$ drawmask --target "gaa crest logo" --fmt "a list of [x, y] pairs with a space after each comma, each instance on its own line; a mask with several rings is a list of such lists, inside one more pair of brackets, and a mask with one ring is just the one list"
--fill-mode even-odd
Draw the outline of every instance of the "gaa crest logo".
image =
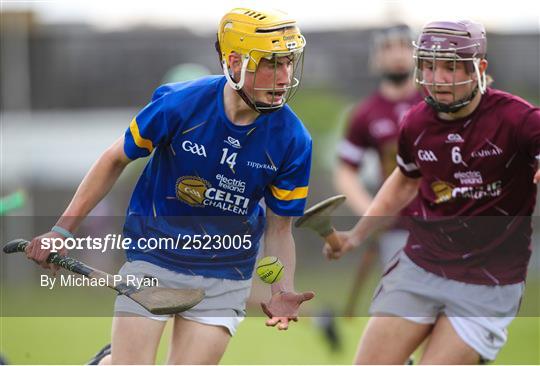
[[211, 187], [210, 183], [204, 179], [194, 176], [184, 176], [177, 179], [176, 184], [176, 195], [179, 200], [193, 207], [205, 207], [204, 203], [205, 195], [206, 190]]
[[241, 144], [240, 144], [239, 140], [236, 139], [230, 136], [228, 136], [226, 141], [225, 139], [224, 142], [225, 142], [231, 146], [235, 148], [240, 149], [241, 148]]
[[436, 181], [431, 183], [431, 187], [436, 197], [435, 202], [436, 204], [440, 204], [444, 202], [447, 202], [453, 199], [453, 192], [454, 186], [450, 183], [442, 181]]

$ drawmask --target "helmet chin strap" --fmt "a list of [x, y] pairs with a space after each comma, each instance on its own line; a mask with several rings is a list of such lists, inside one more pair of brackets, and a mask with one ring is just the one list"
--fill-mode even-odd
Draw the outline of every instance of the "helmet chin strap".
[[243, 56], [242, 65], [240, 76], [240, 80], [236, 82], [231, 74], [227, 65], [226, 61], [222, 61], [223, 71], [228, 83], [238, 94], [243, 100], [250, 108], [258, 113], [262, 114], [266, 114], [274, 112], [282, 108], [284, 104], [273, 106], [270, 104], [259, 102], [253, 102], [249, 97], [242, 89], [244, 85], [245, 81], [245, 77], [247, 69], [250, 59], [249, 55]]
[[260, 102], [253, 102], [242, 89], [237, 89], [236, 91], [247, 105], [253, 110], [261, 114], [268, 114], [276, 111], [282, 108], [284, 106], [282, 105], [273, 106], [270, 104], [268, 104]]
[[449, 104], [441, 103], [435, 100], [432, 96], [428, 96], [424, 99], [427, 104], [434, 108], [437, 112], [444, 113], [455, 113], [457, 112], [469, 104], [476, 95], [479, 89], [478, 85], [468, 97], [467, 97]]
[[487, 88], [486, 72], [484, 70], [484, 73], [480, 74], [479, 64], [481, 60], [477, 59], [473, 61], [474, 68], [478, 81], [478, 88], [483, 95]]
[[242, 64], [240, 76], [240, 80], [237, 82], [233, 79], [231, 75], [226, 61], [224, 59], [222, 62], [223, 72], [229, 84], [233, 89], [238, 91], [238, 90], [242, 89], [243, 86], [245, 82], [245, 76], [248, 64], [250, 59], [248, 55], [244, 55], [242, 60]]

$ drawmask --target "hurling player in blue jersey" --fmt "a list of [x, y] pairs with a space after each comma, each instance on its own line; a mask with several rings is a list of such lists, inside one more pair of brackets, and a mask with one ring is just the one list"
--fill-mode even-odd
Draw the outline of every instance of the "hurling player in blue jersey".
[[[234, 9], [221, 18], [216, 45], [225, 75], [208, 77], [189, 82], [164, 85], [156, 90], [151, 101], [132, 121], [124, 136], [117, 140], [97, 161], [83, 180], [69, 206], [50, 232], [32, 240], [27, 256], [45, 265], [48, 252], [39, 245], [44, 237], [69, 237], [90, 211], [109, 191], [127, 165], [133, 160], [152, 154], [134, 190], [127, 212], [123, 235], [143, 244], [150, 238], [183, 238], [180, 247], [167, 246], [155, 249], [134, 244], [127, 252], [127, 261], [120, 274], [156, 278], [163, 287], [203, 287], [206, 293], [205, 299], [194, 308], [175, 316], [168, 363], [181, 364], [218, 363], [245, 312], [245, 303], [250, 291], [251, 278], [261, 236], [265, 234], [265, 255], [278, 256], [285, 266], [284, 278], [272, 287], [272, 297], [262, 308], [268, 316], [267, 325], [287, 329], [290, 321], [296, 321], [300, 304], [314, 296], [313, 292], [297, 293], [294, 288], [295, 250], [291, 229], [291, 217], [302, 215], [308, 191], [312, 143], [308, 132], [286, 103], [298, 85], [305, 41], [294, 20], [280, 12], [260, 12], [248, 9]], [[116, 301], [112, 333], [112, 354], [100, 362], [152, 364], [168, 316], [155, 316], [124, 296], [119, 296]], [[267, 209], [258, 204], [263, 198]]]

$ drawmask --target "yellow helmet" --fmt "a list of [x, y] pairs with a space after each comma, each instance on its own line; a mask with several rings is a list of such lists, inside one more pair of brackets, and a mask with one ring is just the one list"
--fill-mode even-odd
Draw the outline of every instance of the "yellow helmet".
[[[271, 59], [277, 57], [294, 55], [296, 59], [301, 59], [306, 42], [304, 37], [297, 26], [296, 21], [280, 11], [258, 11], [246, 8], [235, 8], [224, 15], [220, 22], [217, 35], [217, 47], [224, 73], [229, 83], [235, 90], [239, 91], [242, 97], [246, 100], [241, 90], [244, 84], [246, 71], [255, 72], [262, 58]], [[239, 80], [234, 80], [230, 70], [229, 55], [234, 52], [242, 56], [242, 66]], [[257, 111], [262, 112], [276, 110], [276, 107], [259, 107], [255, 101], [251, 101], [250, 105], [254, 104]], [[300, 80], [293, 76], [294, 81], [290, 89], [295, 89]]]
[[222, 62], [228, 64], [228, 57], [232, 51], [245, 56], [250, 55], [250, 60], [247, 66], [248, 71], [254, 72], [259, 62], [262, 57], [270, 57], [274, 54], [287, 54], [302, 51], [305, 45], [305, 39], [296, 25], [296, 21], [278, 10], [261, 12], [245, 8], [235, 8], [223, 16], [219, 25], [218, 38]]

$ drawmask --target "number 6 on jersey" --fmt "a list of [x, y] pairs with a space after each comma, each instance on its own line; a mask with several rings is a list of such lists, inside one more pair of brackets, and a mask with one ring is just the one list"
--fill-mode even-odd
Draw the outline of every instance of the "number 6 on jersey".
[[457, 164], [461, 164], [463, 162], [459, 146], [454, 146], [452, 149], [451, 154], [453, 163]]

